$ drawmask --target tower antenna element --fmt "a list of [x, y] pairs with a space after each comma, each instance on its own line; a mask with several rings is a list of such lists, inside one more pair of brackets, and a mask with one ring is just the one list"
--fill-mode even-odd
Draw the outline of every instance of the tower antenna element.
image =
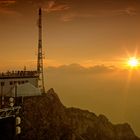
[[37, 67], [37, 71], [39, 75], [38, 82], [38, 86], [43, 94], [44, 93], [45, 93], [44, 78], [43, 64], [43, 60], [42, 45], [42, 10], [43, 9], [39, 8], [39, 13], [38, 28], [38, 38], [39, 36], [38, 41], [38, 52]]

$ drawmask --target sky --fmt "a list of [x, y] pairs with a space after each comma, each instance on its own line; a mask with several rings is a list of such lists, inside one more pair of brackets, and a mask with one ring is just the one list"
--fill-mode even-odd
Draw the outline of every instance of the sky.
[[38, 8], [42, 6], [43, 14], [43, 51], [45, 59], [44, 63], [45, 79], [46, 89], [53, 87], [60, 97], [63, 103], [67, 106], [73, 106], [89, 110], [99, 114], [105, 114], [113, 123], [121, 123], [126, 122], [130, 123], [136, 134], [140, 136], [140, 124], [139, 120], [140, 116], [140, 105], [139, 101], [140, 97], [140, 72], [139, 68], [133, 70], [126, 66], [126, 63], [129, 58], [135, 55], [139, 60], [140, 54], [140, 27], [140, 0], [0, 0], [0, 71], [23, 69], [25, 65], [29, 69], [36, 69], [38, 37], [38, 30], [37, 26], [38, 16]]

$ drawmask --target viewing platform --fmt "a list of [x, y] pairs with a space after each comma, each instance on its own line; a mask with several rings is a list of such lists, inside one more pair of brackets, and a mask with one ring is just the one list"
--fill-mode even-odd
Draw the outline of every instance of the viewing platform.
[[38, 78], [39, 76], [38, 72], [36, 71], [8, 71], [4, 73], [2, 73], [4, 72], [0, 73], [0, 79], [6, 79], [19, 78]]

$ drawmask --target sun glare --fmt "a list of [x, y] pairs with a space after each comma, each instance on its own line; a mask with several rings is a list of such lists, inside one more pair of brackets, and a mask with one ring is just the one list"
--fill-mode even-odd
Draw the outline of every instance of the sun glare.
[[133, 68], [138, 66], [139, 64], [139, 60], [137, 58], [133, 57], [131, 57], [130, 59], [129, 57], [128, 64], [129, 66]]

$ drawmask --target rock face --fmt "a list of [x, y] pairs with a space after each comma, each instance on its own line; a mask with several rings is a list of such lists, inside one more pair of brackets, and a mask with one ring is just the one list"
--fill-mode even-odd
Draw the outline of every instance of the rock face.
[[23, 124], [22, 127], [22, 134], [21, 139], [24, 140], [140, 140], [138, 137], [136, 137], [133, 131], [129, 125], [130, 124], [121, 124], [115, 125], [113, 124], [103, 115], [96, 116], [95, 114], [88, 111], [78, 109], [74, 108], [67, 108], [62, 104], [57, 95], [52, 88], [47, 93], [46, 95], [31, 97], [24, 98], [24, 100], [22, 110], [23, 114], [22, 119]]

